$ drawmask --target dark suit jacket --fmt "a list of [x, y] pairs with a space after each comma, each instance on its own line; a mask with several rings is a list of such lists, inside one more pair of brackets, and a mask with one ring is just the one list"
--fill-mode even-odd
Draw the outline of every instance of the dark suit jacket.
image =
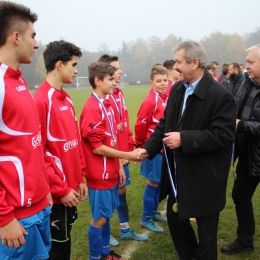
[[[152, 159], [162, 148], [162, 141], [165, 132], [171, 132], [175, 131], [180, 132], [182, 145], [174, 151], [168, 148], [166, 150], [173, 177], [175, 180], [174, 157], [176, 164], [176, 179], [178, 195], [179, 213], [179, 218], [199, 217], [208, 216], [219, 212], [224, 208], [226, 200], [226, 191], [227, 179], [231, 162], [232, 144], [235, 138], [235, 124], [236, 118], [234, 100], [232, 96], [228, 90], [213, 79], [210, 73], [206, 71], [204, 75], [201, 79], [192, 95], [188, 97], [185, 110], [182, 116], [180, 116], [185, 89], [182, 82], [178, 82], [173, 85], [164, 115], [160, 121], [154, 132], [144, 145]], [[171, 192], [167, 168], [164, 161], [161, 182], [161, 196], [165, 196], [169, 192]]]

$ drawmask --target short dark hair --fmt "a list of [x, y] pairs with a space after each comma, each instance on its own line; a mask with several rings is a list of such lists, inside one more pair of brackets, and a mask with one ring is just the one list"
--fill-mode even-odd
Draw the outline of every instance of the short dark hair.
[[229, 68], [229, 64], [223, 64], [222, 67], [222, 74], [226, 76], [228, 72]]
[[174, 60], [166, 60], [163, 64], [164, 67], [169, 70], [173, 70], [174, 64], [177, 62]]
[[27, 25], [30, 21], [31, 22], [33, 23], [37, 21], [38, 17], [36, 13], [31, 12], [30, 8], [27, 7], [21, 4], [13, 3], [15, 2], [0, 1], [0, 47], [4, 45], [6, 42], [7, 38], [12, 32], [17, 31], [22, 34], [27, 29]]
[[205, 69], [210, 70], [215, 70], [214, 66], [210, 64], [206, 66], [208, 67]]
[[107, 54], [105, 54], [101, 56], [100, 57], [98, 60], [98, 62], [102, 62], [110, 64], [110, 63], [114, 61], [118, 61], [118, 57], [116, 56], [111, 56]]
[[212, 66], [216, 65], [219, 66], [218, 62], [216, 61], [212, 61], [210, 65], [214, 65]]
[[240, 71], [238, 72], [242, 71], [240, 69], [240, 65], [238, 63], [234, 62], [233, 63], [229, 64], [233, 66], [233, 68], [236, 68]]
[[50, 42], [45, 50], [43, 54], [45, 65], [47, 72], [47, 73], [53, 70], [54, 70], [56, 62], [61, 61], [65, 64], [72, 59], [72, 56], [82, 57], [82, 53], [79, 47], [78, 47], [72, 43], [64, 41], [65, 40], [61, 40], [59, 41]]
[[93, 89], [95, 89], [96, 88], [94, 79], [97, 77], [101, 80], [103, 81], [104, 77], [107, 75], [113, 76], [116, 70], [117, 69], [113, 66], [107, 63], [101, 62], [93, 62], [95, 63], [90, 63], [88, 67], [88, 75], [89, 81]]

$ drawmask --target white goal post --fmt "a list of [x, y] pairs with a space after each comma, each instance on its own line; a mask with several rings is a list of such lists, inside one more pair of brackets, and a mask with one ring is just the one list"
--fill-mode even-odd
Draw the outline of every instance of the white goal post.
[[78, 91], [79, 85], [80, 87], [79, 79], [85, 78], [85, 79], [89, 78], [87, 76], [83, 77], [76, 77], [76, 86]]

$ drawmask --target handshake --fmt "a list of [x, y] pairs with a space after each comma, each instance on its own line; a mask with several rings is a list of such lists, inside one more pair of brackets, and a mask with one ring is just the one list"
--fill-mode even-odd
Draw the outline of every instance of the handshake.
[[141, 162], [147, 158], [149, 157], [149, 155], [147, 151], [145, 151], [147, 150], [142, 148], [138, 148], [130, 152], [126, 152], [125, 155], [126, 155], [124, 159], [134, 162], [136, 164], [140, 163]]

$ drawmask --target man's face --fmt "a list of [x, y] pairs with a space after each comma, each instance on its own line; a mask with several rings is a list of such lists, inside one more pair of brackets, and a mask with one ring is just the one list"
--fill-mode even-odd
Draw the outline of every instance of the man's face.
[[240, 66], [240, 69], [243, 74], [244, 71], [244, 66]]
[[174, 64], [174, 68], [179, 74], [180, 80], [188, 83], [193, 79], [194, 73], [193, 66], [193, 62], [186, 62], [185, 58], [184, 57], [184, 49], [182, 48], [176, 52], [174, 60], [177, 62]]
[[118, 61], [114, 61], [109, 64], [113, 66], [116, 68], [115, 75], [115, 80], [117, 84], [120, 82], [121, 78], [122, 72], [120, 68], [119, 62]]
[[214, 69], [213, 74], [215, 74], [216, 75], [218, 71], [219, 67], [219, 66], [215, 64], [213, 65]]
[[155, 74], [153, 80], [150, 80], [150, 83], [155, 92], [162, 94], [165, 93], [166, 90], [168, 86], [168, 78], [166, 74]]
[[36, 34], [32, 23], [28, 21], [28, 25], [26, 30], [21, 34], [19, 38], [20, 42], [19, 49], [19, 59], [20, 63], [28, 64], [32, 62], [33, 56], [35, 52], [35, 50], [39, 48], [39, 46], [35, 38]]
[[233, 77], [237, 75], [235, 70], [232, 64], [230, 65], [229, 66], [229, 70], [228, 71], [231, 77], [232, 75]]
[[258, 49], [254, 49], [250, 51], [249, 51], [246, 58], [246, 67], [248, 74], [249, 78], [254, 80], [255, 82], [259, 84], [260, 82], [260, 61]]
[[69, 84], [73, 82], [73, 80], [78, 72], [76, 67], [77, 63], [77, 58], [76, 56], [72, 56], [72, 59], [65, 64], [62, 63], [61, 65], [62, 71], [61, 69], [61, 74], [63, 83]]

